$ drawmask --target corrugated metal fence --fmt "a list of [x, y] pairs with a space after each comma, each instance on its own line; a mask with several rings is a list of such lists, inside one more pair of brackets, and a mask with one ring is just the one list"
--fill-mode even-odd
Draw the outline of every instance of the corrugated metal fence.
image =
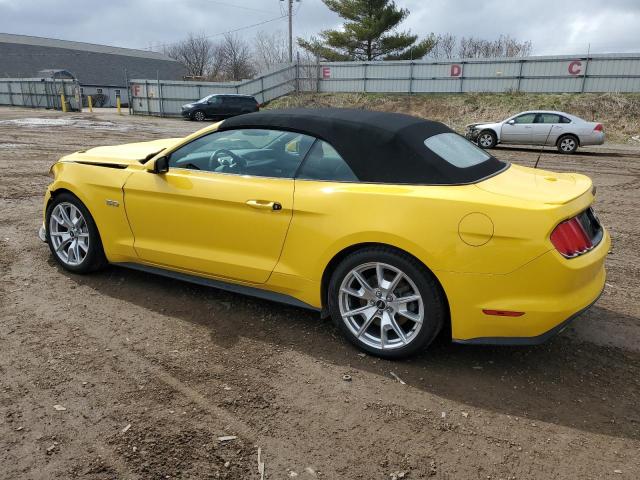
[[[254, 79], [236, 82], [207, 82], [173, 81], [134, 79], [130, 81], [130, 103], [133, 114], [172, 116], [179, 115], [183, 104], [195, 101], [211, 94], [244, 94], [254, 96], [259, 103], [264, 103], [302, 88], [300, 84], [301, 71], [306, 67], [295, 65], [283, 66]], [[317, 70], [314, 64], [313, 71]]]
[[70, 110], [76, 110], [78, 107], [78, 101], [80, 92], [78, 83], [72, 80], [33, 78], [0, 78], [0, 105], [5, 105], [37, 108], [62, 109], [61, 98], [61, 94], [64, 94]]
[[437, 93], [476, 92], [532, 92], [536, 93], [587, 92], [640, 92], [640, 54], [629, 55], [594, 55], [586, 57], [532, 57], [505, 59], [471, 59], [440, 62], [416, 62], [406, 61], [384, 62], [334, 62], [319, 64], [319, 92]]
[[252, 95], [262, 103], [294, 91], [311, 92], [443, 93], [482, 92], [640, 92], [640, 54], [608, 54], [604, 55], [535, 57], [500, 59], [471, 59], [444, 61], [329, 62], [289, 65], [247, 81], [223, 83], [131, 80], [131, 111], [136, 114], [171, 116], [179, 115], [181, 105], [214, 93], [236, 93]]
[[[292, 92], [450, 93], [463, 92], [640, 92], [640, 54], [608, 54], [604, 55], [535, 57], [501, 59], [471, 59], [444, 61], [326, 62], [308, 64], [301, 63], [280, 66], [253, 79], [236, 82], [196, 82], [151, 80], [147, 79], [131, 80], [127, 99], [132, 113], [145, 115], [176, 116], [180, 114], [181, 106], [213, 93], [235, 93], [251, 95], [263, 103]], [[78, 83], [66, 80], [31, 78], [27, 79], [0, 79], [0, 104], [44, 108], [60, 108], [60, 92], [64, 93], [72, 109], [77, 108]]]

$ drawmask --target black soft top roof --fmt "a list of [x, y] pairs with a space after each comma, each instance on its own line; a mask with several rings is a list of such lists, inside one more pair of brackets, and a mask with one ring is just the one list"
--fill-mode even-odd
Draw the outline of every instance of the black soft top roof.
[[298, 132], [322, 139], [332, 145], [348, 164], [360, 181], [378, 183], [443, 185], [472, 183], [492, 175], [505, 168], [506, 164], [492, 157], [485, 162], [466, 168], [457, 167], [437, 155], [425, 146], [424, 141], [433, 135], [454, 132], [444, 124], [402, 114], [352, 109], [323, 108], [319, 109], [293, 109], [269, 110], [232, 117], [221, 124], [219, 130], [243, 128], [275, 128]]

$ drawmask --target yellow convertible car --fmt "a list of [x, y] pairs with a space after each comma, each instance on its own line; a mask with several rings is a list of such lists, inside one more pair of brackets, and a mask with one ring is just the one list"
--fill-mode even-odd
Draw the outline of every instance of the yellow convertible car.
[[111, 263], [318, 310], [332, 318], [347, 338], [361, 349], [383, 357], [400, 357], [425, 348], [444, 327], [455, 342], [485, 344], [536, 344], [558, 332], [599, 297], [605, 281], [604, 261], [611, 240], [591, 208], [596, 190], [587, 176], [526, 168], [498, 160], [439, 123], [398, 114], [340, 109], [266, 111], [239, 116], [217, 123], [188, 137], [96, 148], [65, 156], [52, 166], [53, 181], [46, 191], [41, 238], [47, 242], [57, 262], [71, 272], [86, 273]]

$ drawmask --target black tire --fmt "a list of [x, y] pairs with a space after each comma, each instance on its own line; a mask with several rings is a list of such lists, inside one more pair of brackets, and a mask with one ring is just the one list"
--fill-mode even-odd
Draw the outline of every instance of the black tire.
[[558, 140], [556, 145], [559, 152], [566, 154], [571, 154], [575, 153], [579, 145], [579, 141], [577, 137], [573, 135], [568, 134], [566, 135], [562, 135]]
[[497, 137], [494, 131], [488, 130], [482, 130], [478, 135], [476, 142], [479, 147], [485, 149], [489, 149], [494, 148], [497, 144]]
[[201, 110], [196, 110], [191, 114], [191, 118], [196, 121], [205, 121], [206, 119], [206, 114]]
[[[81, 201], [74, 195], [70, 193], [64, 192], [54, 196], [47, 206], [45, 218], [46, 237], [48, 245], [55, 260], [65, 269], [71, 272], [81, 274], [89, 273], [100, 269], [108, 264], [104, 252], [99, 233], [94, 220], [89, 211]], [[87, 253], [82, 262], [75, 265], [71, 265], [65, 262], [58, 254], [53, 244], [49, 230], [50, 230], [51, 215], [56, 206], [62, 203], [69, 203], [76, 207], [82, 214], [85, 220], [89, 236], [89, 244]]]
[[[351, 254], [341, 261], [331, 276], [327, 291], [327, 301], [329, 313], [337, 327], [348, 340], [359, 348], [375, 356], [392, 359], [405, 357], [423, 350], [433, 341], [442, 328], [446, 318], [446, 304], [442, 290], [432, 273], [417, 260], [409, 255], [390, 247], [375, 247], [365, 247]], [[390, 349], [377, 348], [366, 343], [350, 330], [340, 311], [340, 291], [342, 284], [354, 269], [375, 262], [382, 263], [400, 270], [403, 274], [411, 280], [421, 296], [424, 316], [420, 327], [407, 344]], [[370, 328], [374, 331], [381, 328], [374, 321]], [[393, 313], [393, 317], [400, 321], [404, 320], [399, 313]], [[366, 307], [367, 301], [363, 300]], [[377, 307], [373, 306], [374, 312]]]

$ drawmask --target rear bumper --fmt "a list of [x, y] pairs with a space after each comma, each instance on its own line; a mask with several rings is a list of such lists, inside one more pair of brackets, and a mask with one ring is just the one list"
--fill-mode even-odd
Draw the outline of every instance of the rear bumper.
[[605, 141], [605, 132], [592, 132], [591, 134], [584, 136], [580, 137], [580, 142], [581, 146], [602, 145]]
[[539, 335], [532, 337], [482, 337], [465, 340], [453, 339], [454, 343], [474, 345], [487, 345], [520, 346], [532, 346], [544, 343], [567, 328], [574, 320], [585, 312], [595, 304], [602, 294], [602, 289], [600, 294], [590, 305], [575, 313], [565, 320], [549, 330]]
[[[597, 300], [603, 290], [606, 276], [604, 262], [612, 242], [606, 230], [599, 245], [587, 254], [567, 260], [554, 250], [549, 251], [511, 273], [502, 275], [437, 272], [450, 304], [452, 336], [454, 342], [477, 344], [503, 344], [526, 345], [541, 343], [564, 329], [570, 322], [587, 309]], [[483, 309], [524, 312], [523, 316], [513, 317], [489, 315], [483, 313]]]

